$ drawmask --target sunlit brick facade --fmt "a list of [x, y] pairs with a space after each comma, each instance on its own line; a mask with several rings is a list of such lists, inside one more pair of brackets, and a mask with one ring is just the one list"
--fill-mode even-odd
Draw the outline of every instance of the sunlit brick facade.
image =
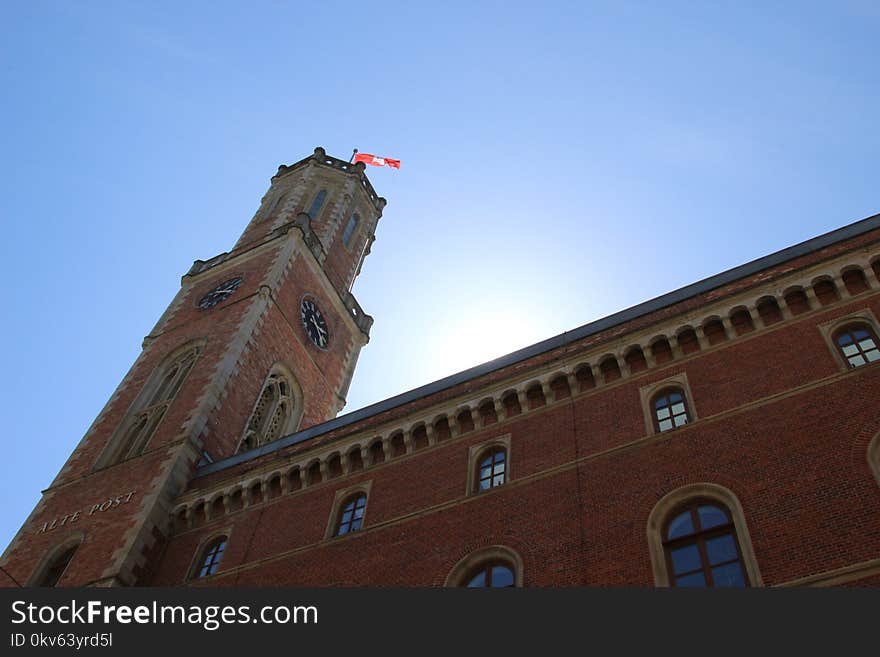
[[372, 321], [349, 292], [372, 242], [385, 201], [374, 193], [361, 164], [352, 165], [316, 150], [314, 155], [280, 170], [233, 251], [193, 265], [178, 294], [144, 343], [143, 352], [3, 555], [1, 582], [32, 585], [385, 586], [687, 586], [880, 585], [880, 214], [625, 310], [489, 363], [338, 417]]

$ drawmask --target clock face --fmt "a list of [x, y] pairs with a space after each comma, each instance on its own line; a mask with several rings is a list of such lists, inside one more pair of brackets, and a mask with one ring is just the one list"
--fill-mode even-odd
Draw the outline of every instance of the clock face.
[[197, 306], [202, 309], [207, 309], [212, 307], [225, 299], [233, 293], [241, 284], [243, 279], [239, 277], [225, 281], [202, 297]]
[[307, 299], [303, 299], [301, 303], [301, 319], [304, 327], [309, 337], [316, 346], [323, 348], [328, 344], [329, 334], [326, 323], [320, 311], [314, 301]]

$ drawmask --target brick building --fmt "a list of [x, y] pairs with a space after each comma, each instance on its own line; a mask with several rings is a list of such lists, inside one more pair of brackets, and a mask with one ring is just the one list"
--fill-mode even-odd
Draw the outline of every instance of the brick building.
[[577, 585], [880, 585], [880, 341], [880, 214], [601, 319], [485, 364], [337, 418], [372, 321], [351, 294], [385, 204], [364, 176], [364, 167], [330, 157], [319, 147], [312, 156], [280, 169], [233, 251], [193, 264], [180, 290], [143, 344], [143, 351], [6, 551], [0, 564], [11, 577], [30, 585], [293, 586], [332, 585]]

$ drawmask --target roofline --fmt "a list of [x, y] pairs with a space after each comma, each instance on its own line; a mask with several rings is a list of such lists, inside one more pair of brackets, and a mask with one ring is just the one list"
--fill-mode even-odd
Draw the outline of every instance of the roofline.
[[565, 332], [492, 360], [337, 417], [253, 449], [204, 466], [197, 470], [196, 477], [212, 474], [308, 440], [321, 435], [362, 421], [374, 416], [464, 383], [468, 381], [607, 330], [691, 298], [737, 281], [769, 268], [880, 228], [880, 213], [738, 266]]

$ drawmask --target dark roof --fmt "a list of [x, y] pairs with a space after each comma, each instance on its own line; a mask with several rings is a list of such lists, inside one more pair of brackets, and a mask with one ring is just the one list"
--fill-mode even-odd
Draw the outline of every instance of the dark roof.
[[704, 279], [655, 298], [479, 365], [340, 416], [256, 448], [204, 466], [197, 470], [197, 476], [214, 473], [361, 421], [500, 369], [577, 341], [718, 288], [772, 267], [868, 232], [880, 227], [880, 213]]

